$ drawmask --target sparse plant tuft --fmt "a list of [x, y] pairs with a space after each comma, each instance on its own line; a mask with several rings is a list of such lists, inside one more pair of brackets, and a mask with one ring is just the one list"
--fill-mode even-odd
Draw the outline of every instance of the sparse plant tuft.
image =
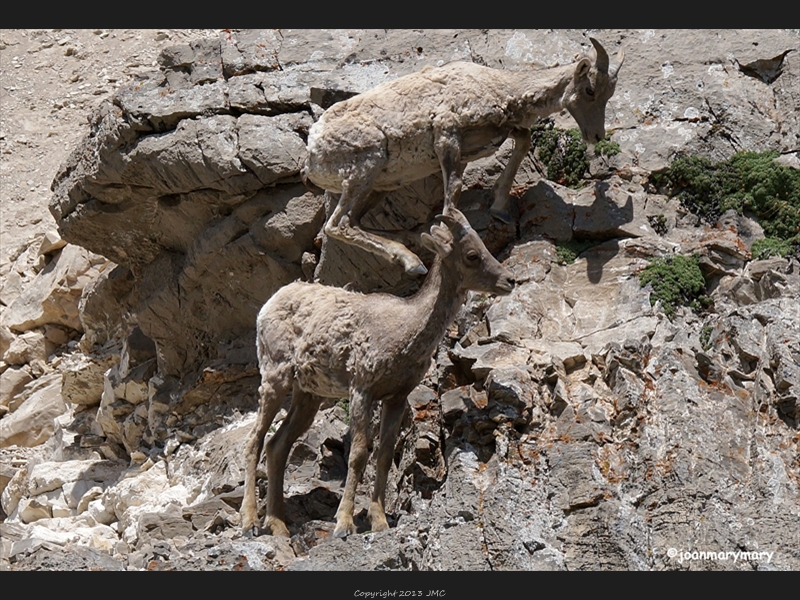
[[345, 414], [344, 418], [344, 422], [349, 425], [350, 420], [349, 401], [349, 397], [343, 397], [336, 402], [336, 406], [341, 408]]
[[789, 241], [774, 237], [766, 237], [755, 241], [752, 246], [751, 251], [753, 260], [762, 260], [774, 256], [779, 256], [785, 258], [791, 255], [794, 251], [795, 245]]
[[666, 216], [662, 214], [652, 215], [648, 216], [648, 221], [651, 226], [656, 233], [663, 236], [667, 233], [667, 220]]
[[560, 264], [565, 265], [573, 263], [579, 255], [589, 248], [597, 244], [597, 241], [587, 240], [570, 240], [570, 241], [557, 244], [556, 247], [556, 252], [557, 256], [556, 261]]
[[595, 144], [595, 153], [600, 156], [610, 157], [620, 153], [621, 149], [618, 143], [611, 141], [610, 136], [607, 136]]
[[713, 326], [707, 324], [702, 327], [700, 334], [700, 342], [701, 346], [704, 351], [708, 351], [711, 347], [710, 341], [710, 337], [713, 330]]

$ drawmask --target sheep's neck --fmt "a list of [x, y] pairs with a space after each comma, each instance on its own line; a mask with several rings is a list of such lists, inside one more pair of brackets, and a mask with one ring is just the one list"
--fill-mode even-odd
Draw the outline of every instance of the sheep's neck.
[[515, 99], [514, 106], [509, 105], [509, 110], [520, 115], [520, 119], [527, 121], [525, 125], [530, 126], [539, 118], [543, 118], [557, 112], [563, 108], [564, 95], [567, 88], [574, 75], [576, 64], [571, 64], [527, 73], [518, 71], [502, 71], [506, 78], [510, 97]]
[[409, 299], [409, 307], [414, 333], [410, 337], [407, 349], [418, 356], [428, 356], [432, 355], [448, 328], [455, 318], [466, 297], [466, 291], [462, 291], [457, 277], [447, 269], [443, 268], [441, 259], [437, 257], [419, 291]]

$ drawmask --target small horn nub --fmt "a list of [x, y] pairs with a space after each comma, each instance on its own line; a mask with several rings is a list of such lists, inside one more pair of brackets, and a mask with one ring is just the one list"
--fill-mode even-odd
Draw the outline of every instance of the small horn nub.
[[598, 72], [608, 73], [609, 62], [609, 58], [607, 53], [601, 44], [594, 38], [590, 37], [589, 39], [593, 45], [595, 49], [597, 57], [596, 62], [596, 67]]
[[439, 218], [444, 222], [450, 225], [460, 225], [464, 233], [466, 233], [472, 229], [468, 221], [461, 211], [453, 207], [446, 210], [441, 214], [436, 217]]

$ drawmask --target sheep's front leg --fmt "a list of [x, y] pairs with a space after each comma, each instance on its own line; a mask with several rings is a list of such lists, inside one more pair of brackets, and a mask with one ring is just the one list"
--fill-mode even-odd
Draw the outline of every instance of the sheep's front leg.
[[511, 132], [510, 136], [514, 142], [513, 150], [508, 162], [493, 188], [494, 202], [489, 211], [493, 216], [506, 223], [512, 222], [509, 210], [510, 191], [516, 174], [524, 158], [530, 150], [531, 144], [531, 135], [528, 129], [516, 129]]
[[388, 475], [391, 464], [397, 438], [407, 405], [407, 400], [405, 395], [384, 400], [382, 408], [380, 436], [377, 454], [376, 477], [372, 498], [368, 514], [372, 531], [382, 531], [389, 528], [385, 513], [385, 494]]
[[368, 447], [367, 438], [371, 412], [371, 398], [365, 393], [353, 390], [350, 395], [350, 430], [351, 440], [347, 474], [344, 492], [336, 514], [336, 525], [334, 531], [334, 537], [345, 537], [356, 532], [353, 517], [355, 493], [368, 458]]
[[434, 129], [434, 142], [435, 150], [441, 166], [444, 186], [445, 190], [444, 199], [443, 213], [447, 214], [451, 208], [456, 208], [462, 189], [462, 174], [465, 166], [461, 163], [461, 134], [455, 126], [439, 126]]

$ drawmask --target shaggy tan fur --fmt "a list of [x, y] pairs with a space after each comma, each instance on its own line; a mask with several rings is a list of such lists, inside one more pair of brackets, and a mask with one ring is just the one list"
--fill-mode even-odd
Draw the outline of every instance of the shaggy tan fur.
[[509, 136], [514, 140], [514, 152], [494, 187], [493, 215], [509, 222], [508, 203], [513, 179], [530, 145], [530, 127], [539, 119], [566, 108], [579, 125], [585, 142], [594, 143], [605, 137], [605, 108], [616, 87], [617, 73], [624, 57], [620, 51], [616, 65], [610, 66], [607, 52], [594, 39], [595, 58], [585, 57], [573, 64], [531, 72], [498, 70], [469, 62], [456, 62], [404, 76], [330, 107], [310, 129], [303, 175], [306, 180], [340, 197], [325, 226], [325, 234], [375, 253], [402, 265], [408, 273], [424, 274], [425, 269], [418, 257], [406, 248], [375, 233], [361, 229], [359, 219], [368, 208], [372, 191], [386, 191], [441, 171], [445, 185], [444, 212], [457, 205], [462, 185], [461, 179], [465, 163], [494, 153]]
[[267, 432], [288, 393], [293, 396], [287, 417], [266, 445], [268, 481], [266, 528], [274, 535], [289, 535], [284, 519], [283, 486], [285, 464], [294, 441], [309, 428], [323, 398], [349, 397], [351, 445], [345, 489], [337, 514], [335, 534], [342, 537], [354, 532], [353, 511], [356, 486], [367, 460], [368, 428], [374, 403], [381, 403], [382, 409], [375, 484], [369, 514], [373, 532], [388, 528], [384, 508], [385, 488], [392, 455], [409, 394], [425, 375], [435, 351], [470, 290], [508, 295], [514, 287], [513, 275], [494, 258], [460, 212], [455, 208], [443, 217], [448, 226], [436, 225], [422, 237], [424, 245], [437, 255], [421, 289], [413, 297], [403, 298], [387, 294], [361, 294], [318, 284], [296, 282], [281, 289], [262, 307], [257, 320], [257, 345], [262, 382], [258, 416], [246, 450], [245, 492], [241, 512], [244, 531], [249, 535], [256, 529], [257, 517], [255, 485], [256, 469]]

